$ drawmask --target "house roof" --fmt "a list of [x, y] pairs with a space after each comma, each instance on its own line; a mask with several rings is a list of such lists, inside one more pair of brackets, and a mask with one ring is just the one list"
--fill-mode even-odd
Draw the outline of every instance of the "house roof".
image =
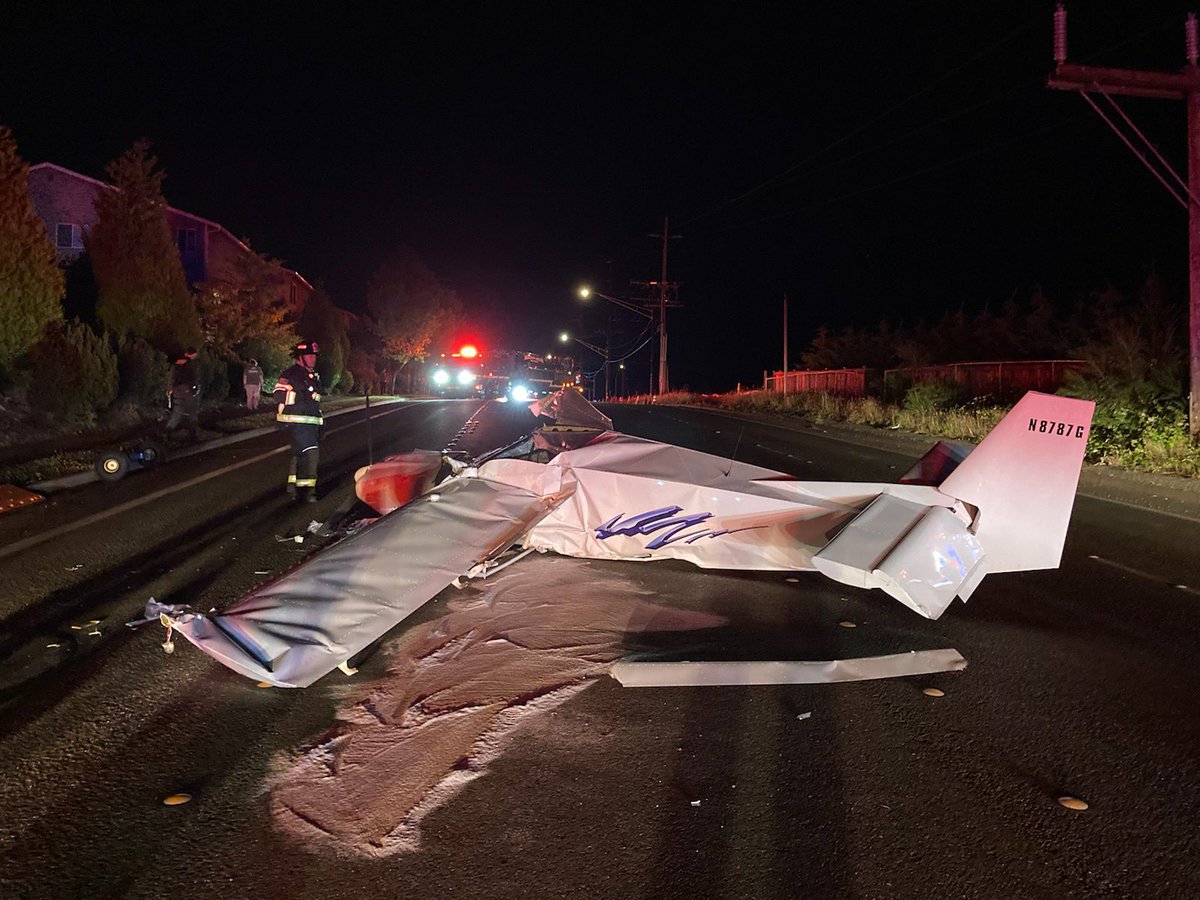
[[[254, 252], [250, 247], [221, 224], [189, 212], [168, 205], [166, 209], [170, 212], [187, 217], [200, 223], [212, 230], [220, 232], [248, 253]], [[107, 190], [117, 190], [113, 185], [50, 162], [42, 162], [30, 166], [28, 170], [33, 171], [48, 169], [94, 185]], [[286, 267], [282, 267], [288, 272], [311, 290], [312, 286], [300, 273]]]

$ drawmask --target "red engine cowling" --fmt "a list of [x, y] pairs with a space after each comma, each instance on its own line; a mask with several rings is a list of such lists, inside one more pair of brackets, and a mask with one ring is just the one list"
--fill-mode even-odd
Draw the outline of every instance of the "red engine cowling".
[[359, 499], [382, 515], [386, 515], [432, 488], [437, 474], [442, 464], [442, 454], [432, 451], [418, 451], [388, 457], [374, 464], [357, 470], [355, 474], [355, 492]]

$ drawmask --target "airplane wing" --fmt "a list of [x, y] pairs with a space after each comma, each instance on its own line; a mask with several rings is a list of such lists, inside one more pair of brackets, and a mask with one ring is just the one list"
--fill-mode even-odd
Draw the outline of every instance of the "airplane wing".
[[475, 565], [510, 546], [526, 530], [549, 511], [550, 503], [542, 494], [480, 478], [451, 481], [318, 554], [288, 574], [255, 590], [221, 613], [207, 615], [187, 614], [171, 621], [172, 627], [203, 651], [243, 675], [281, 687], [306, 687], [369, 645]]

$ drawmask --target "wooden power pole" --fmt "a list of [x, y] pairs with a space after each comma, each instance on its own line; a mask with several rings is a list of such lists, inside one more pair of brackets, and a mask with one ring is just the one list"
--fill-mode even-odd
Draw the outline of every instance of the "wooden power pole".
[[[1200, 68], [1197, 57], [1200, 52], [1195, 14], [1188, 14], [1185, 30], [1187, 63], [1180, 72], [1161, 72], [1078, 65], [1067, 62], [1067, 13], [1063, 3], [1059, 3], [1054, 14], [1054, 43], [1055, 71], [1046, 82], [1049, 88], [1078, 92], [1188, 212], [1189, 228], [1189, 351], [1190, 371], [1189, 422], [1192, 441], [1200, 439]], [[1186, 182], [1170, 165], [1154, 145], [1150, 143], [1113, 99], [1114, 95], [1184, 100], [1187, 114], [1188, 169]], [[1112, 118], [1091, 96], [1100, 95], [1117, 118]], [[1129, 131], [1122, 130], [1119, 119]]]
[[669, 229], [669, 218], [665, 216], [662, 233], [648, 235], [653, 238], [661, 238], [662, 243], [661, 256], [661, 274], [658, 282], [633, 282], [654, 291], [645, 301], [649, 305], [657, 304], [657, 327], [659, 335], [659, 351], [657, 385], [657, 390], [660, 395], [669, 391], [669, 383], [667, 359], [667, 344], [666, 311], [668, 307], [680, 305], [677, 300], [678, 284], [667, 281], [667, 265], [669, 241], [673, 239], [679, 239], [682, 235], [671, 235]]
[[785, 291], [783, 295], [783, 374], [784, 382], [783, 393], [787, 393], [789, 364], [788, 349], [789, 340], [788, 331], [788, 296]]

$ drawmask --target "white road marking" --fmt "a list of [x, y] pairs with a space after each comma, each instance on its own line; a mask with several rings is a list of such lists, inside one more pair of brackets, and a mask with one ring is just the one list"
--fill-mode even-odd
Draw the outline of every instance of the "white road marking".
[[1174, 584], [1163, 577], [1116, 562], [1090, 553], [1087, 558], [1105, 565], [1130, 574], [1165, 585], [1172, 586], [1178, 590], [1192, 594], [1200, 595], [1200, 590], [1196, 589], [1184, 584]]

